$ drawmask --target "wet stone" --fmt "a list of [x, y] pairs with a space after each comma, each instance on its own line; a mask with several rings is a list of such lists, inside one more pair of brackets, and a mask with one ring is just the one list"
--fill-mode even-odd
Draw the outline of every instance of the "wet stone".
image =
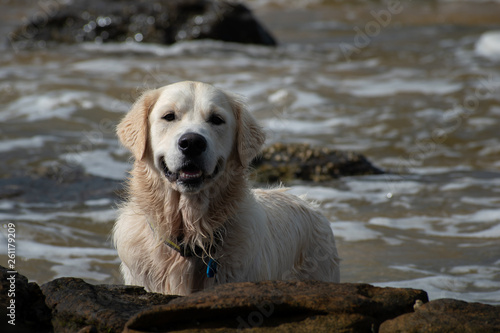
[[500, 332], [500, 306], [496, 306], [479, 303], [470, 303], [454, 299], [439, 299], [415, 307], [415, 311], [384, 322], [380, 328], [380, 333], [397, 332], [406, 332], [410, 333], [425, 332], [429, 333], [452, 332], [472, 333], [473, 332]]
[[252, 162], [253, 171], [252, 176], [255, 181], [263, 183], [286, 182], [294, 180], [321, 182], [336, 179], [343, 176], [354, 176], [378, 174], [382, 174], [384, 172], [373, 165], [362, 155], [354, 152], [334, 150], [326, 147], [315, 147], [308, 144], [280, 143], [276, 143], [267, 147], [262, 151], [261, 155]]
[[180, 330], [188, 332], [199, 330], [206, 332], [234, 332], [246, 329], [261, 332], [369, 332], [376, 329], [385, 320], [412, 311], [412, 305], [417, 298], [427, 301], [427, 294], [420, 290], [375, 287], [367, 284], [340, 284], [312, 281], [297, 282], [275, 281], [239, 283], [222, 285], [209, 290], [173, 300], [169, 304], [150, 308], [136, 315], [126, 324], [124, 332], [162, 332], [168, 330]]
[[79, 1], [56, 3], [43, 11], [32, 16], [30, 20], [9, 34], [8, 39], [13, 42], [21, 42], [27, 46], [38, 45], [38, 41], [51, 42], [73, 43], [86, 42], [139, 42], [165, 44], [172, 44], [178, 41], [200, 39], [211, 39], [239, 43], [269, 45], [276, 45], [275, 39], [256, 19], [248, 8], [240, 3], [212, 0], [159, 0], [154, 2], [145, 0], [101, 0]]
[[121, 332], [125, 324], [130, 317], [146, 308], [154, 305], [165, 304], [177, 297], [154, 293], [148, 293], [141, 287], [113, 285], [91, 285], [81, 279], [73, 278], [60, 278], [42, 285], [42, 290], [46, 297], [46, 304], [52, 311], [52, 323], [56, 332], [75, 332], [81, 330], [85, 332]]
[[39, 333], [52, 332], [51, 315], [50, 310], [45, 303], [45, 297], [37, 284], [32, 282], [30, 283], [26, 277], [18, 273], [14, 273], [5, 268], [0, 265], [0, 332], [21, 332], [26, 333], [35, 332]]

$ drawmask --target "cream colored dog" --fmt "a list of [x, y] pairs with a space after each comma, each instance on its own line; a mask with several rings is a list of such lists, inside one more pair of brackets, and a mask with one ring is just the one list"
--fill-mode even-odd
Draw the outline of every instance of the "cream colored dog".
[[121, 209], [113, 232], [114, 242], [122, 262], [121, 269], [125, 283], [143, 286], [149, 291], [170, 294], [185, 295], [217, 284], [246, 281], [311, 279], [339, 282], [339, 262], [333, 234], [328, 220], [304, 200], [286, 193], [285, 189], [249, 190], [246, 175], [250, 162], [258, 153], [264, 142], [264, 133], [239, 98], [207, 84], [196, 82], [181, 82], [144, 93], [117, 127], [117, 132], [121, 141], [132, 153], [135, 159], [128, 188], [129, 199]]

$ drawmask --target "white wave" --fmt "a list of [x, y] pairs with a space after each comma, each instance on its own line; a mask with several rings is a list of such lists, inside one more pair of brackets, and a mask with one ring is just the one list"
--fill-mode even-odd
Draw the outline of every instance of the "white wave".
[[43, 147], [45, 143], [49, 141], [53, 141], [54, 137], [37, 135], [30, 138], [15, 139], [5, 140], [0, 141], [0, 152], [4, 152], [14, 150], [21, 149], [25, 149], [38, 148]]
[[339, 209], [344, 201], [348, 206], [352, 201], [366, 201], [372, 204], [378, 204], [390, 201], [386, 191], [371, 191], [367, 190], [353, 191], [347, 190], [345, 191], [332, 188], [317, 186], [293, 186], [290, 191], [292, 194], [299, 195], [305, 195], [307, 199], [323, 203], [323, 204], [328, 203], [324, 206], [332, 210]]
[[329, 102], [329, 100], [320, 96], [321, 95], [310, 92], [302, 91], [301, 91], [297, 91], [295, 92], [296, 100], [292, 105], [292, 107], [297, 108], [309, 108], [307, 109], [314, 107], [314, 106], [324, 104]]
[[480, 56], [481, 56], [495, 60], [500, 60], [500, 31], [489, 31], [482, 34], [477, 42], [475, 46], [475, 53]]
[[12, 209], [16, 207], [16, 202], [12, 201], [9, 201], [5, 199], [2, 199], [0, 202], [0, 210], [8, 210]]
[[369, 181], [357, 178], [354, 178], [347, 181], [347, 186], [349, 186], [350, 190], [361, 194], [369, 192], [378, 193], [385, 196], [386, 194], [390, 193], [392, 198], [394, 195], [411, 194], [416, 194], [425, 188], [425, 184], [410, 180], [406, 180], [401, 176], [383, 175], [372, 179], [377, 179]]
[[359, 177], [345, 178], [339, 183], [348, 187], [344, 191], [333, 187], [313, 186], [307, 186], [299, 185], [291, 187], [290, 192], [296, 195], [306, 194], [307, 198], [324, 203], [327, 202], [334, 202], [333, 208], [343, 202], [356, 201], [366, 201], [372, 204], [378, 204], [390, 202], [396, 199], [400, 196], [407, 195], [413, 195], [418, 193], [425, 188], [425, 185], [414, 181], [387, 178], [385, 174], [381, 176], [367, 177]]
[[329, 102], [329, 100], [323, 97], [318, 94], [310, 92], [291, 89], [279, 89], [273, 93], [268, 96], [268, 101], [278, 108], [288, 108], [298, 109], [305, 108], [309, 109], [315, 106], [325, 104]]
[[111, 275], [102, 273], [92, 268], [97, 264], [108, 263], [118, 263], [116, 250], [109, 248], [86, 247], [70, 246], [58, 246], [45, 244], [28, 240], [16, 239], [17, 250], [17, 255], [24, 260], [38, 260], [42, 259], [56, 264], [49, 268], [55, 272], [53, 279], [67, 276], [81, 278], [87, 278], [101, 281], [107, 279]]
[[[47, 212], [41, 213], [37, 211], [25, 209], [20, 213], [0, 213], [0, 221], [21, 221], [44, 222], [50, 222], [54, 221], [65, 220], [69, 218], [88, 219], [90, 222], [105, 223], [115, 220], [116, 216], [116, 213], [114, 209], [104, 209], [80, 212], [67, 211]], [[49, 205], [41, 204], [40, 207], [45, 208], [51, 207]], [[67, 205], [63, 205], [60, 207], [64, 207]], [[65, 228], [62, 225], [61, 228]]]
[[383, 235], [382, 234], [367, 227], [365, 223], [360, 222], [342, 221], [336, 221], [331, 223], [332, 229], [335, 235], [335, 237], [339, 237], [349, 242], [361, 241], [377, 239], [381, 239]]
[[252, 0], [247, 2], [252, 6], [258, 7], [277, 6], [283, 6], [286, 8], [305, 8], [311, 6], [315, 4], [319, 4], [323, 1], [319, 0], [297, 0], [293, 1], [285, 0]]
[[472, 183], [462, 182], [458, 182], [456, 183], [448, 183], [442, 186], [441, 185], [440, 191], [462, 191], [472, 186]]
[[125, 53], [134, 54], [151, 54], [162, 58], [169, 57], [175, 57], [187, 55], [196, 55], [211, 52], [221, 52], [226, 54], [229, 52], [240, 52], [253, 57], [259, 57], [271, 54], [275, 52], [273, 48], [257, 45], [250, 45], [206, 39], [201, 40], [194, 40], [178, 42], [170, 45], [163, 45], [151, 43], [124, 42], [118, 43], [83, 43], [77, 46], [86, 51], [90, 51], [93, 55], [95, 52], [121, 55]]
[[2, 111], [0, 111], [0, 120], [6, 121], [12, 119], [24, 118], [28, 121], [34, 121], [46, 119], [57, 118], [67, 119], [79, 109], [75, 101], [81, 101], [83, 96], [90, 97], [90, 93], [81, 92], [59, 91], [57, 92], [48, 92], [42, 95], [25, 95], [21, 97], [16, 101], [10, 104]]
[[435, 272], [423, 270], [416, 268], [412, 265], [404, 266], [391, 266], [390, 268], [399, 270], [408, 273], [413, 273], [417, 276], [422, 275], [428, 275], [423, 277], [416, 277], [415, 279], [385, 282], [375, 282], [374, 285], [381, 287], [412, 288], [425, 290], [428, 293], [430, 300], [445, 298], [451, 298], [458, 299], [470, 302], [481, 302], [495, 304], [500, 304], [500, 281], [497, 280], [500, 273], [500, 267], [496, 266], [469, 265], [452, 267], [444, 272]]
[[483, 206], [490, 206], [488, 207], [494, 206], [499, 207], [500, 205], [500, 198], [490, 197], [479, 197], [461, 196], [460, 201], [466, 204], [478, 205]]
[[70, 68], [74, 70], [83, 72], [87, 74], [90, 73], [101, 73], [105, 71], [107, 75], [130, 73], [131, 69], [135, 67], [133, 62], [119, 59], [96, 59], [94, 60], [87, 60], [74, 63]]
[[44, 259], [57, 262], [63, 259], [70, 258], [96, 257], [117, 256], [116, 250], [111, 248], [84, 247], [72, 246], [61, 246], [45, 244], [29, 240], [17, 239], [16, 241], [19, 250], [17, 254], [26, 259]]
[[438, 222], [441, 220], [438, 218], [423, 216], [413, 216], [406, 218], [397, 218], [377, 217], [371, 218], [368, 223], [371, 225], [381, 226], [395, 229], [404, 230], [411, 230], [413, 229], [425, 231], [427, 233], [431, 232], [431, 226], [433, 222]]
[[[490, 228], [480, 231], [466, 234], [467, 237], [485, 238], [498, 239], [500, 238], [500, 222], [499, 224], [493, 225]], [[462, 235], [464, 234], [459, 234]]]
[[336, 189], [332, 187], [312, 186], [293, 186], [289, 189], [289, 193], [299, 196], [304, 195], [308, 200], [312, 200], [322, 202], [333, 200], [338, 201], [356, 199], [360, 197], [354, 193], [347, 191], [343, 191]]
[[97, 210], [87, 211], [83, 213], [79, 213], [74, 215], [74, 217], [79, 217], [86, 218], [95, 223], [95, 222], [102, 223], [107, 223], [115, 220], [117, 216], [117, 213], [115, 209], [108, 209], [106, 210]]
[[373, 285], [381, 287], [406, 288], [418, 289], [425, 290], [428, 294], [430, 300], [434, 300], [444, 298], [450, 298], [462, 300], [470, 302], [481, 302], [493, 304], [499, 304], [500, 294], [500, 288], [493, 290], [487, 290], [483, 292], [474, 292], [449, 290], [450, 286], [452, 288], [463, 289], [465, 285], [468, 281], [462, 281], [461, 279], [447, 276], [430, 276], [432, 277], [427, 277], [410, 280], [383, 282], [372, 282]]
[[111, 179], [122, 180], [126, 178], [127, 171], [131, 168], [130, 164], [126, 162], [121, 162], [114, 159], [111, 155], [109, 151], [103, 150], [95, 150], [91, 151], [85, 151], [77, 153], [69, 153], [61, 156], [63, 159], [77, 163], [82, 166], [87, 173], [101, 177]]
[[394, 78], [383, 81], [378, 78], [373, 78], [371, 81], [368, 77], [361, 80], [346, 80], [342, 81], [342, 86], [340, 90], [355, 96], [366, 97], [388, 96], [400, 93], [420, 93], [428, 95], [429, 94], [439, 94], [443, 95], [452, 93], [457, 91], [461, 88], [461, 84], [451, 83], [445, 80], [438, 79], [428, 80], [402, 79]]
[[90, 43], [83, 43], [79, 46], [86, 51], [112, 54], [125, 52], [129, 53], [146, 54], [152, 54], [163, 57], [180, 55], [184, 53], [187, 49], [192, 48], [193, 44], [187, 43], [176, 43], [170, 46], [147, 43], [137, 43], [133, 42], [129, 43], [107, 43], [101, 44], [88, 42]]
[[339, 82], [338, 89], [342, 92], [356, 96], [367, 97], [374, 97], [394, 95], [400, 93], [420, 93], [428, 95], [446, 95], [458, 91], [463, 86], [458, 83], [453, 83], [445, 79], [437, 78], [432, 78], [418, 79], [420, 73], [415, 70], [406, 70], [396, 69], [386, 73], [369, 77], [364, 77], [361, 79], [346, 79]]
[[351, 117], [334, 117], [330, 119], [324, 120], [311, 121], [296, 119], [292, 119], [277, 117], [268, 119], [261, 122], [268, 131], [273, 131], [298, 134], [306, 135], [311, 134], [334, 134], [334, 127], [345, 126], [353, 126], [356, 124], [356, 120]]
[[471, 222], [478, 222], [485, 223], [496, 222], [500, 223], [500, 209], [484, 209], [468, 215], [454, 215], [455, 218], [459, 218], [461, 220]]
[[382, 226], [394, 229], [403, 230], [418, 230], [424, 234], [442, 237], [482, 238], [492, 238], [490, 239], [500, 238], [500, 209], [483, 209], [470, 214], [457, 214], [443, 217], [435, 216], [417, 215], [409, 217], [398, 218], [384, 217], [374, 217], [370, 219], [368, 223], [372, 225]]
[[0, 112], [0, 121], [4, 121], [21, 118], [31, 122], [36, 121], [56, 118], [65, 119], [70, 119], [72, 115], [79, 111], [97, 108], [115, 112], [125, 112], [129, 107], [121, 101], [111, 98], [104, 94], [94, 92], [82, 91], [59, 90], [47, 92], [39, 95], [24, 95], [10, 104]]
[[456, 166], [441, 166], [443, 167], [435, 166], [411, 166], [408, 171], [409, 172], [413, 174], [422, 175], [448, 174], [453, 171], [469, 171], [473, 168], [467, 165], [458, 165]]
[[85, 205], [90, 206], [109, 206], [113, 204], [112, 200], [107, 198], [100, 198], [102, 199], [89, 200], [85, 201]]

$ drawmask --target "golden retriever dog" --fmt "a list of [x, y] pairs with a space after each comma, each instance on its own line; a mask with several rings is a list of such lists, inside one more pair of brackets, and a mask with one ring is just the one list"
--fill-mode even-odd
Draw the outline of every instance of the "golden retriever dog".
[[123, 145], [131, 151], [134, 161], [128, 186], [128, 199], [121, 208], [113, 232], [113, 239], [122, 263], [121, 270], [125, 283], [144, 286], [147, 291], [169, 294], [186, 295], [214, 285], [233, 282], [272, 280], [301, 280], [310, 279], [339, 282], [339, 262], [333, 233], [328, 220], [310, 204], [280, 188], [265, 190], [250, 190], [247, 178], [249, 164], [261, 149], [265, 139], [264, 133], [239, 97], [208, 84], [197, 82], [180, 82], [143, 93], [117, 127], [117, 134]]

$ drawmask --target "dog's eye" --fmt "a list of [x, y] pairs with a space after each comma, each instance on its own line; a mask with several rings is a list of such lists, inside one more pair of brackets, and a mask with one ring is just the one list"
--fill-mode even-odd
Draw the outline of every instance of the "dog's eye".
[[208, 122], [214, 125], [220, 125], [225, 123], [224, 119], [220, 116], [216, 114], [211, 114], [208, 120]]
[[177, 118], [176, 117], [174, 112], [170, 112], [168, 113], [161, 118], [169, 122], [173, 121]]

